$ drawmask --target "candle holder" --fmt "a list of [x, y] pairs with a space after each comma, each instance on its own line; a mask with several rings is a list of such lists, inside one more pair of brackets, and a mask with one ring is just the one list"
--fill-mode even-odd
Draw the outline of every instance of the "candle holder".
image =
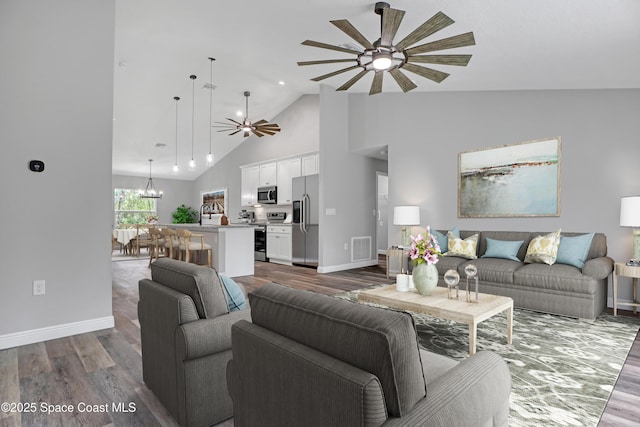
[[[466, 284], [466, 301], [470, 303], [473, 302], [478, 302], [478, 285], [477, 268], [474, 264], [469, 264], [465, 266], [464, 270], [467, 277]], [[470, 293], [469, 279], [475, 279], [475, 300], [472, 301]]]
[[459, 297], [459, 286], [460, 276], [458, 272], [454, 270], [450, 269], [444, 275], [444, 280], [447, 285], [448, 291], [448, 299], [452, 299], [452, 288], [456, 289], [455, 290], [455, 298], [458, 299]]

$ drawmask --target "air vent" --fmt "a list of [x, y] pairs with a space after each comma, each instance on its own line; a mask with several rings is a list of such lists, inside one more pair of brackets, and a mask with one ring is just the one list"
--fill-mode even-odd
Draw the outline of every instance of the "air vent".
[[209, 83], [205, 83], [202, 88], [204, 90], [210, 90], [212, 91], [216, 89], [217, 87], [217, 85]]
[[360, 236], [358, 237], [351, 237], [351, 262], [354, 262], [370, 260], [371, 258], [372, 236]]

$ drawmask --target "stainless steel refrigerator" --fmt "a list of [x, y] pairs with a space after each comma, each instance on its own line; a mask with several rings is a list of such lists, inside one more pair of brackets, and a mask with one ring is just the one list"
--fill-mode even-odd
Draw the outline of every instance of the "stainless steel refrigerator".
[[292, 235], [292, 264], [314, 267], [318, 267], [319, 239], [319, 175], [312, 175], [293, 178], [292, 183], [293, 216]]

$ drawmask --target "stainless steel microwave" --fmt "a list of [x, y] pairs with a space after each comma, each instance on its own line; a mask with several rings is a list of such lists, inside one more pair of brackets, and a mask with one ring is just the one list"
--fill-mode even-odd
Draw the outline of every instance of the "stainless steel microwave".
[[262, 204], [277, 204], [277, 186], [267, 186], [265, 187], [259, 187], [257, 193], [257, 203]]

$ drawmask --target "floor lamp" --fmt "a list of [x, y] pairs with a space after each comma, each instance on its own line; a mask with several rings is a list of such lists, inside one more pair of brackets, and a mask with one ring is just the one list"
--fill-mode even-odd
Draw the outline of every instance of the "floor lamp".
[[420, 225], [420, 206], [396, 206], [394, 209], [394, 225], [402, 225], [402, 245], [406, 247], [410, 245], [410, 231], [407, 226]]

